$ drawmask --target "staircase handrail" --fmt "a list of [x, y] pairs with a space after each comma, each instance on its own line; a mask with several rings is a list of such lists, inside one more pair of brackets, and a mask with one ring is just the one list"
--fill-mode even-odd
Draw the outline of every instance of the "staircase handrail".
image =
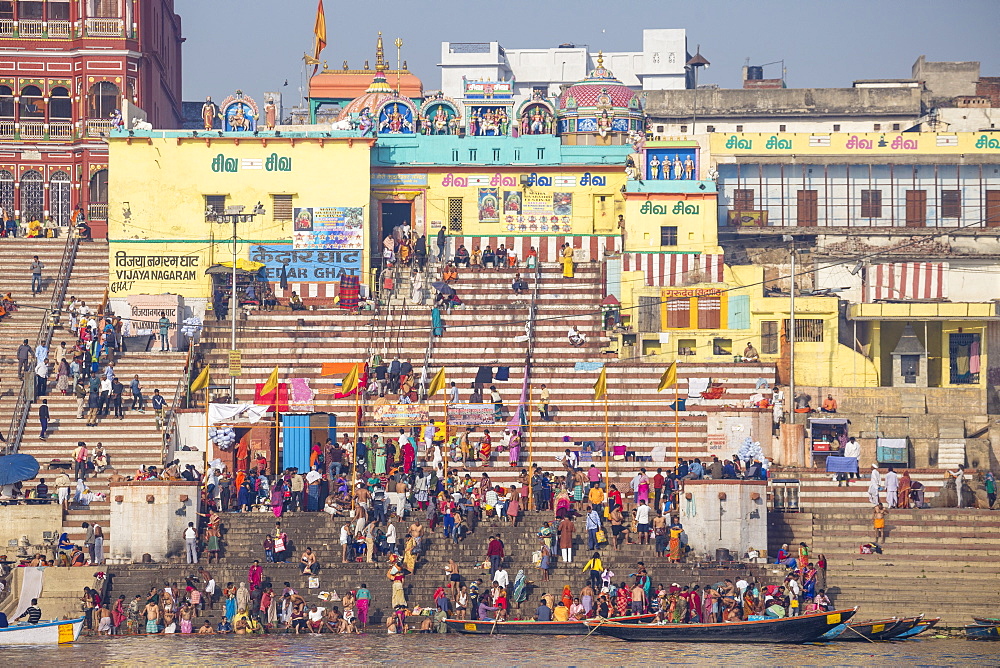
[[[43, 344], [47, 349], [51, 342], [55, 326], [59, 322], [71, 272], [74, 264], [80, 240], [76, 234], [70, 233], [67, 237], [59, 267], [54, 283], [48, 306], [45, 311], [44, 317], [36, 338], [35, 347]], [[22, 381], [8, 431], [6, 451], [9, 454], [17, 452], [23, 435], [33, 398], [32, 385], [35, 381], [34, 371], [30, 369]]]
[[184, 370], [179, 375], [173, 396], [166, 412], [162, 435], [161, 463], [166, 465], [169, 445], [178, 443], [178, 427], [176, 410], [187, 407], [188, 389], [190, 387], [192, 363], [194, 356], [194, 351], [197, 344], [193, 341], [188, 348]]

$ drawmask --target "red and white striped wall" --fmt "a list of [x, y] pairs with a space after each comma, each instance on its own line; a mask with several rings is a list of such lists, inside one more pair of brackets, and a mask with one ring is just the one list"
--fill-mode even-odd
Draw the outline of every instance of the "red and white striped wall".
[[587, 253], [587, 261], [598, 261], [603, 259], [605, 251], [614, 252], [620, 249], [621, 241], [618, 235], [598, 236], [569, 236], [554, 235], [550, 236], [449, 236], [452, 256], [460, 244], [464, 244], [470, 254], [477, 247], [481, 250], [488, 245], [495, 250], [501, 243], [509, 250], [513, 250], [521, 261], [532, 246], [536, 249], [540, 262], [557, 262], [560, 258], [560, 247], [565, 243], [569, 243], [575, 249], [585, 249]]
[[948, 262], [902, 262], [871, 265], [867, 270], [865, 290], [866, 294], [865, 299], [869, 302], [882, 299], [893, 300], [944, 299], [948, 297]]
[[301, 299], [333, 299], [338, 295], [339, 287], [339, 281], [325, 283], [315, 282], [289, 282], [289, 290], [282, 290], [277, 282], [273, 283], [274, 294], [280, 299], [288, 299], [293, 291], [297, 293]]
[[622, 271], [642, 271], [646, 273], [646, 285], [659, 287], [680, 286], [689, 284], [697, 277], [695, 282], [714, 283], [723, 283], [724, 256], [720, 254], [676, 254], [654, 253], [622, 253]]

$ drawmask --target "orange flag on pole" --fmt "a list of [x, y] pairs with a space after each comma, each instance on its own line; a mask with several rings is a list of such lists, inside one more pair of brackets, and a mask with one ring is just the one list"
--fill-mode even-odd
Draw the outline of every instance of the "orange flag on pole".
[[327, 38], [325, 14], [323, 0], [319, 0], [314, 28], [315, 41], [313, 58], [316, 62], [314, 66], [314, 76], [318, 70], [320, 54], [327, 44]]

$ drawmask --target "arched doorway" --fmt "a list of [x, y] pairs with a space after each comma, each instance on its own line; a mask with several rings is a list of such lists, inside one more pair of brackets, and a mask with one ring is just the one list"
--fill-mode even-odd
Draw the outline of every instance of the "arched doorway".
[[14, 176], [10, 171], [4, 170], [0, 170], [0, 206], [6, 214], [13, 216], [15, 209], [15, 183]]
[[36, 220], [40, 222], [44, 220], [44, 185], [41, 173], [30, 169], [22, 174], [20, 184], [20, 203], [21, 219], [23, 223], [28, 223]]
[[61, 171], [57, 171], [52, 174], [50, 178], [50, 214], [55, 221], [60, 226], [65, 227], [69, 225], [71, 210], [71, 184], [69, 175]]
[[25, 87], [21, 90], [19, 115], [21, 120], [44, 120], [44, 104], [41, 91], [38, 86], [30, 85]]

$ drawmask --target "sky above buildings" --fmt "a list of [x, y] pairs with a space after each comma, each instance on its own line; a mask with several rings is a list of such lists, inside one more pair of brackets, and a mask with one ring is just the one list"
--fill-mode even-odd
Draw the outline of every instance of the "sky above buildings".
[[[440, 88], [439, 60], [442, 41], [498, 41], [506, 48], [546, 48], [569, 42], [596, 51], [641, 51], [643, 28], [686, 28], [690, 52], [699, 45], [712, 66], [701, 73], [699, 82], [739, 88], [742, 66], [783, 60], [789, 87], [849, 87], [854, 79], [909, 78], [913, 62], [923, 53], [930, 60], [979, 60], [983, 76], [1000, 76], [1000, 42], [998, 31], [999, 0], [958, 0], [952, 4], [923, 0], [785, 0], [677, 2], [673, 0], [579, 0], [571, 3], [546, 0], [487, 2], [480, 0], [381, 0], [361, 3], [325, 0], [328, 45], [321, 58], [338, 70], [346, 58], [351, 68], [361, 68], [367, 58], [373, 67], [376, 33], [383, 32], [388, 60], [396, 66], [395, 38], [403, 39], [402, 57], [428, 90]], [[243, 0], [175, 0], [183, 24], [184, 100], [199, 100], [210, 94], [219, 100], [238, 88], [260, 100], [262, 91], [281, 90], [286, 108], [296, 105], [308, 83], [301, 55], [312, 50], [316, 0], [286, 0], [278, 4]], [[780, 64], [764, 68], [767, 79], [780, 76]]]

